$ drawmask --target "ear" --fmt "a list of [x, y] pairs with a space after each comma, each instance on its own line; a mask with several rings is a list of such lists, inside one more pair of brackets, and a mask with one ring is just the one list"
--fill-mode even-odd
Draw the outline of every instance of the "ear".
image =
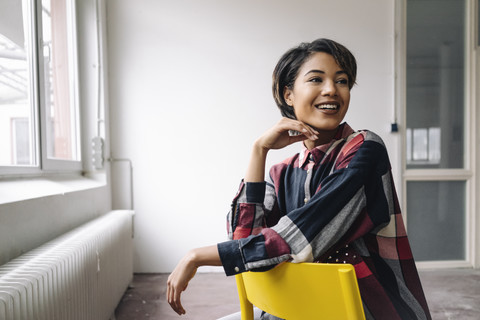
[[294, 96], [293, 95], [293, 91], [287, 87], [284, 88], [284, 94], [283, 92], [285, 102], [290, 106], [293, 107]]

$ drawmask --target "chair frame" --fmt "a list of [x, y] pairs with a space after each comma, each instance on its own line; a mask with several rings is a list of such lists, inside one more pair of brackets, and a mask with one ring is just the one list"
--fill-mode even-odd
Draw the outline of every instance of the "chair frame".
[[366, 318], [364, 312], [354, 268], [351, 264], [296, 263], [285, 262], [268, 271], [260, 272], [247, 272], [236, 275], [237, 288], [240, 302], [242, 320], [253, 320], [253, 305], [268, 313], [287, 320], [324, 319], [358, 320]]

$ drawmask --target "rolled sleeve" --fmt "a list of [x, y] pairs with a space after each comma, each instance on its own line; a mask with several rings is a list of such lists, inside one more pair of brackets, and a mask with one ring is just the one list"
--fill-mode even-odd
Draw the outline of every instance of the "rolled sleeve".
[[240, 243], [236, 240], [231, 240], [233, 241], [228, 241], [220, 243], [217, 246], [221, 261], [224, 269], [227, 276], [238, 274], [246, 271], [246, 267], [242, 258], [242, 253], [240, 249]]
[[266, 184], [265, 182], [249, 182], [245, 183], [245, 197], [246, 203], [258, 203], [263, 204], [265, 196], [265, 192]]

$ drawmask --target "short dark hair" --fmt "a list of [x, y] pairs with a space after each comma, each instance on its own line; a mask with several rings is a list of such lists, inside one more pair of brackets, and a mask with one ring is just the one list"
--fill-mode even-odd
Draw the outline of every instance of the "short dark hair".
[[321, 38], [314, 41], [301, 43], [300, 45], [289, 50], [280, 58], [273, 72], [272, 79], [272, 88], [274, 99], [283, 116], [294, 119], [296, 119], [293, 108], [287, 104], [284, 98], [284, 94], [285, 88], [293, 89], [294, 83], [298, 75], [298, 71], [303, 64], [313, 53], [320, 52], [324, 52], [332, 55], [336, 62], [345, 72], [348, 78], [349, 89], [351, 89], [355, 83], [356, 79], [357, 67], [355, 58], [351, 52], [344, 46], [330, 39]]

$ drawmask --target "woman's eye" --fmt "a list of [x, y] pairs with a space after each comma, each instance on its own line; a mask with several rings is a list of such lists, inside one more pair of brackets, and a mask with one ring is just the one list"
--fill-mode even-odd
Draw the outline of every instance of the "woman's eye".
[[323, 79], [319, 77], [315, 77], [315, 78], [310, 79], [310, 82], [322, 82], [323, 80]]
[[347, 85], [348, 84], [348, 80], [346, 79], [345, 79], [341, 78], [343, 79], [339, 79], [338, 78], [337, 83], [344, 85]]

